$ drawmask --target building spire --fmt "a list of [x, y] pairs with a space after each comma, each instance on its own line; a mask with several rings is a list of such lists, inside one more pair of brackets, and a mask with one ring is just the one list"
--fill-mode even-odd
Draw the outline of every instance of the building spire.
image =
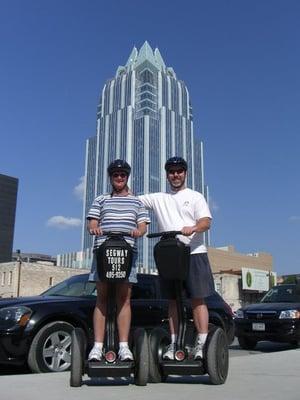
[[134, 64], [138, 55], [138, 52], [135, 46], [134, 46], [130, 55], [127, 61], [126, 66], [126, 67], [130, 67], [129, 66]]
[[147, 41], [145, 41], [138, 53], [138, 55], [135, 66], [137, 66], [141, 64], [145, 61], [147, 60], [148, 61], [154, 65], [156, 65], [156, 62], [153, 51], [151, 47]]
[[147, 61], [154, 65], [157, 69], [165, 71], [166, 67], [165, 63], [160, 53], [158, 48], [152, 49], [148, 41], [145, 41], [139, 50], [134, 46], [125, 65], [126, 66], [119, 66], [117, 70], [116, 75], [117, 76], [125, 70], [135, 69], [136, 67], [140, 65], [144, 62]]

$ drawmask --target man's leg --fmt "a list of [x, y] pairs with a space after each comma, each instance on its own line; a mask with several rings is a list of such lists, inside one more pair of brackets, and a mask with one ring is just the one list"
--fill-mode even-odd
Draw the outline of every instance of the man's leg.
[[171, 339], [171, 343], [166, 349], [166, 350], [163, 355], [163, 359], [170, 360], [174, 360], [175, 344], [177, 339], [178, 331], [178, 316], [177, 309], [176, 300], [170, 299], [168, 305], [168, 309], [169, 327]]
[[89, 355], [88, 360], [101, 360], [102, 356], [102, 352], [105, 333], [105, 326], [107, 307], [107, 283], [96, 282], [97, 292], [97, 299], [96, 304], [93, 315], [94, 339], [94, 345]]
[[204, 301], [204, 300], [199, 298], [197, 299], [192, 299], [192, 306], [194, 323], [198, 334], [204, 333], [208, 334], [208, 328], [209, 316], [207, 306]]
[[192, 300], [192, 305], [194, 324], [197, 330], [197, 334], [196, 345], [194, 351], [194, 358], [197, 359], [203, 358], [203, 348], [207, 338], [208, 332], [209, 315], [207, 307], [203, 299], [197, 298]]
[[169, 326], [171, 337], [172, 339], [172, 335], [173, 335], [177, 336], [178, 330], [178, 317], [176, 301], [176, 300], [171, 299], [173, 300], [169, 300], [168, 308]]
[[127, 282], [118, 285], [117, 288], [117, 321], [119, 337], [119, 356], [122, 361], [129, 360], [133, 360], [133, 356], [129, 348], [128, 343], [128, 339], [130, 330], [131, 322], [131, 306], [130, 302], [131, 294], [131, 284]]

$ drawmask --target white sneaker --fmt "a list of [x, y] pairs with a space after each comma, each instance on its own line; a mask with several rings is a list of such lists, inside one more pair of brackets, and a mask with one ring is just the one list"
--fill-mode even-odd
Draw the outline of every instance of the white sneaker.
[[174, 360], [175, 358], [175, 343], [172, 343], [168, 345], [165, 352], [162, 357], [165, 360]]
[[118, 356], [121, 361], [133, 361], [133, 355], [129, 347], [123, 347], [119, 349]]
[[203, 351], [204, 345], [205, 344], [199, 343], [194, 347], [193, 352], [194, 360], [199, 360], [203, 359]]
[[103, 354], [102, 349], [98, 349], [100, 348], [94, 346], [90, 352], [88, 356], [88, 361], [101, 361]]

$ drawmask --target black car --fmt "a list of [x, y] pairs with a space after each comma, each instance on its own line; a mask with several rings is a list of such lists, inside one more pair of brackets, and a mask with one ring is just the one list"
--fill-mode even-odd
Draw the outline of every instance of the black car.
[[[95, 305], [96, 293], [95, 283], [88, 281], [88, 274], [80, 274], [72, 277], [56, 285], [39, 296], [0, 300], [0, 364], [22, 365], [27, 363], [32, 372], [50, 372], [67, 370], [70, 366], [71, 359], [70, 355], [71, 333], [74, 327], [82, 327], [87, 337], [87, 341], [91, 346], [93, 342], [93, 335], [92, 318]], [[167, 300], [161, 299], [159, 279], [156, 275], [138, 275], [138, 284], [133, 286], [132, 297], [132, 327], [142, 326], [149, 330], [157, 326], [167, 326]], [[228, 343], [232, 342], [234, 335], [234, 327], [231, 309], [217, 293], [207, 298], [210, 322], [223, 328], [227, 332]]]
[[236, 312], [235, 321], [235, 330], [240, 346], [244, 349], [254, 349], [257, 343], [264, 340], [268, 341], [287, 342], [300, 346], [300, 284], [284, 284], [272, 287], [262, 299], [260, 303], [250, 305], [240, 309]]

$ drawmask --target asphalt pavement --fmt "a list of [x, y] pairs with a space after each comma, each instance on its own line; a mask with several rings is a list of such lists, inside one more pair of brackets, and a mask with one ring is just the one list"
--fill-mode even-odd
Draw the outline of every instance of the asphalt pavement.
[[125, 400], [133, 400], [137, 399], [150, 400], [170, 399], [183, 400], [248, 400], [252, 399], [263, 400], [300, 400], [300, 349], [289, 349], [284, 351], [260, 353], [248, 353], [238, 357], [230, 357], [230, 363], [228, 379], [224, 385], [216, 386], [210, 384], [208, 376], [192, 377], [169, 377], [166, 383], [156, 384], [149, 384], [145, 387], [136, 387], [131, 380], [91, 379], [84, 375], [83, 384], [80, 388], [70, 388], [69, 383], [70, 372], [41, 374], [0, 375], [0, 400], [86, 400], [112, 399]]

